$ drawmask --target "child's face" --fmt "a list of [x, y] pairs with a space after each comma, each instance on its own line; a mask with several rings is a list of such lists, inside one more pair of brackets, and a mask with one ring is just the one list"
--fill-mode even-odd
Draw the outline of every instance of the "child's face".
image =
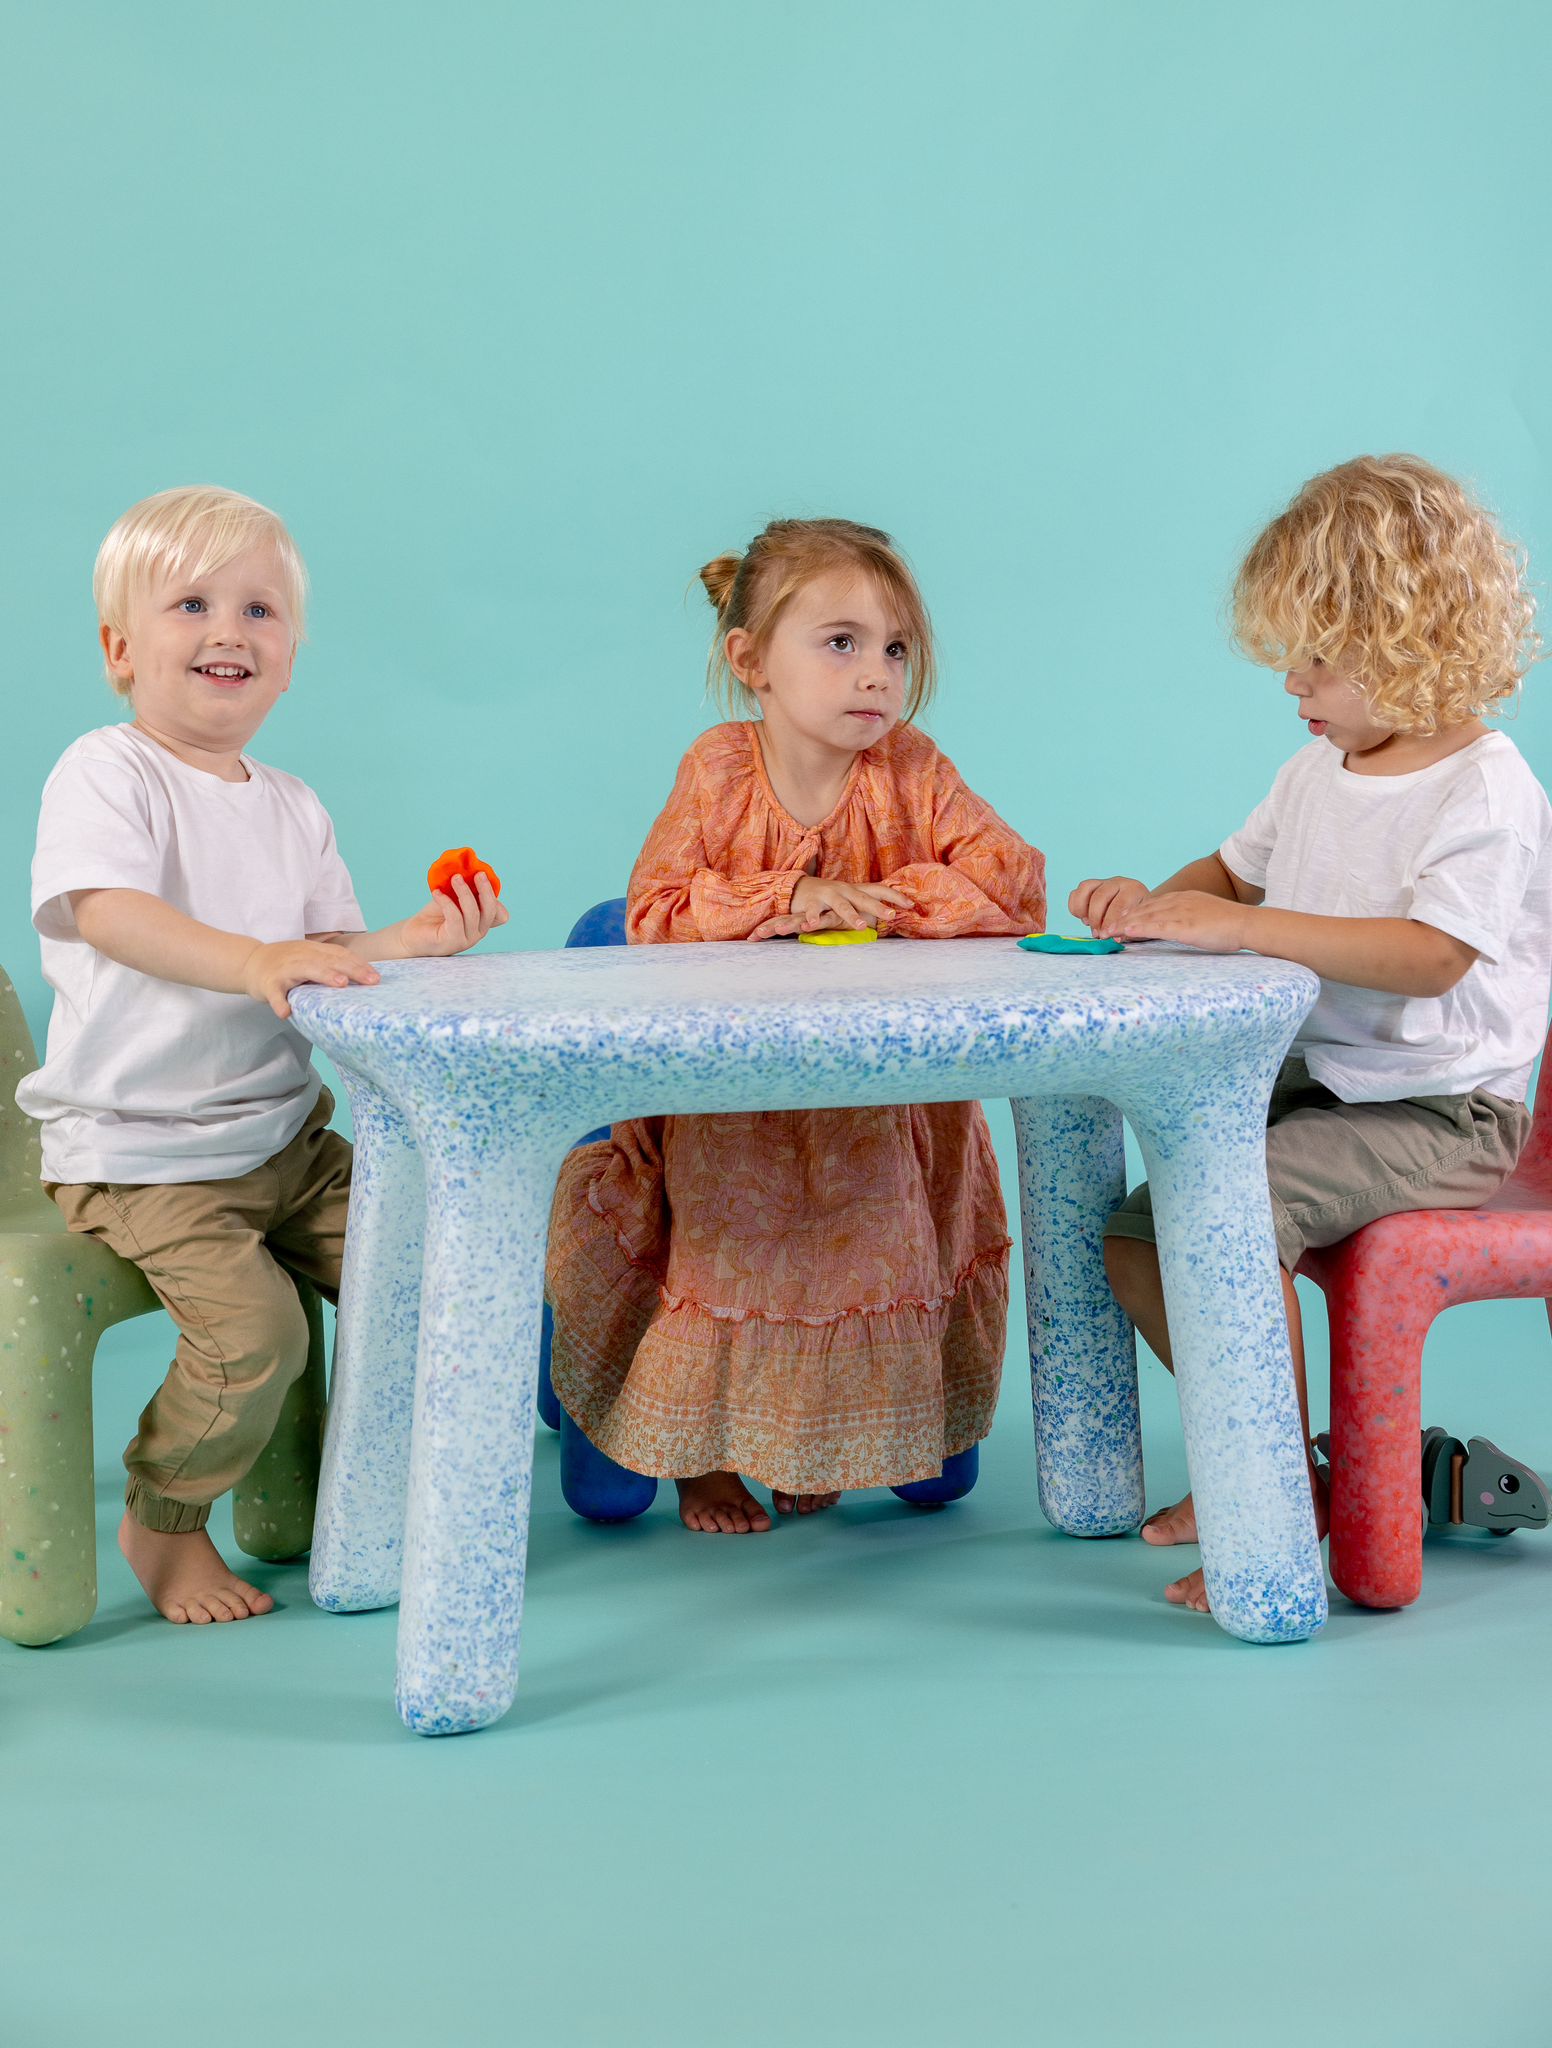
[[175, 579], [161, 572], [137, 594], [123, 632], [104, 625], [100, 634], [111, 673], [128, 684], [137, 721], [156, 734], [211, 753], [240, 753], [289, 684], [295, 652], [294, 626], [286, 611], [285, 586], [278, 559], [272, 547], [258, 544], [198, 579]]
[[1364, 754], [1393, 737], [1394, 729], [1373, 720], [1363, 688], [1345, 666], [1317, 661], [1287, 672], [1284, 688], [1298, 701], [1300, 717], [1307, 722], [1311, 735], [1324, 738], [1345, 754]]
[[900, 720], [908, 649], [905, 635], [869, 576], [842, 570], [816, 579], [799, 590], [780, 615], [762, 656], [750, 660], [747, 636], [736, 629], [728, 635], [728, 656], [735, 671], [758, 696], [766, 722], [798, 737], [852, 754], [875, 744]]

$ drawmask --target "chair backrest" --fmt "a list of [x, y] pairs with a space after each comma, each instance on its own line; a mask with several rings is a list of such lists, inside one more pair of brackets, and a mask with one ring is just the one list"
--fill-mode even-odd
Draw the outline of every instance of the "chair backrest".
[[1534, 1188], [1539, 1192], [1552, 1194], [1552, 1033], [1549, 1033], [1541, 1061], [1539, 1077], [1532, 1108], [1532, 1128], [1513, 1176], [1514, 1183]]
[[0, 968], [0, 1204], [7, 1204], [19, 1197], [37, 1193], [41, 1167], [38, 1125], [17, 1107], [15, 1097], [16, 1085], [38, 1065], [35, 1050], [16, 989]]
[[593, 906], [578, 919], [565, 943], [566, 948], [626, 945], [626, 898], [608, 900]]

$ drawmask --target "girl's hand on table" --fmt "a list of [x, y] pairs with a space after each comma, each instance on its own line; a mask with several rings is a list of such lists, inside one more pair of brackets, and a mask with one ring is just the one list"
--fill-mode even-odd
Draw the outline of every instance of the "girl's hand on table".
[[798, 931], [876, 928], [888, 922], [890, 911], [915, 909], [913, 898], [882, 883], [852, 883], [804, 875], [793, 890], [790, 909]]
[[1201, 891], [1181, 890], [1148, 897], [1127, 913], [1109, 913], [1103, 934], [1127, 940], [1172, 941], [1214, 953], [1234, 953], [1250, 945], [1250, 924], [1258, 914], [1255, 908]]
[[453, 956], [479, 943], [489, 931], [509, 921], [509, 913], [496, 897], [487, 875], [481, 872], [473, 889], [461, 874], [453, 876], [446, 891], [438, 890], [423, 909], [403, 921], [399, 930], [405, 958]]
[[1120, 919], [1150, 897], [1147, 885], [1137, 879], [1121, 876], [1084, 880], [1072, 891], [1068, 903], [1069, 912], [1089, 926], [1095, 937], [1120, 937]]

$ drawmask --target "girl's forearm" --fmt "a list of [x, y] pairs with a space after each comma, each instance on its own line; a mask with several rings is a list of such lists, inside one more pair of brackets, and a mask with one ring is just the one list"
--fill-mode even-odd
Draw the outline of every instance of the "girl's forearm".
[[120, 964], [158, 979], [228, 994], [246, 994], [245, 967], [262, 942], [254, 938], [205, 925], [147, 892], [124, 889], [94, 889], [74, 893], [71, 900], [77, 928], [86, 943]]

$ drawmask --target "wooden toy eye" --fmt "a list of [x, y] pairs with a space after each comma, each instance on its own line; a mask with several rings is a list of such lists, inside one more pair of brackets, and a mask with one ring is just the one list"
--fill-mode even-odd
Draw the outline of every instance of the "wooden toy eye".
[[1506, 1495], [1512, 1495], [1518, 1492], [1520, 1485], [1518, 1478], [1513, 1473], [1506, 1473], [1499, 1476], [1497, 1486], [1499, 1492]]

